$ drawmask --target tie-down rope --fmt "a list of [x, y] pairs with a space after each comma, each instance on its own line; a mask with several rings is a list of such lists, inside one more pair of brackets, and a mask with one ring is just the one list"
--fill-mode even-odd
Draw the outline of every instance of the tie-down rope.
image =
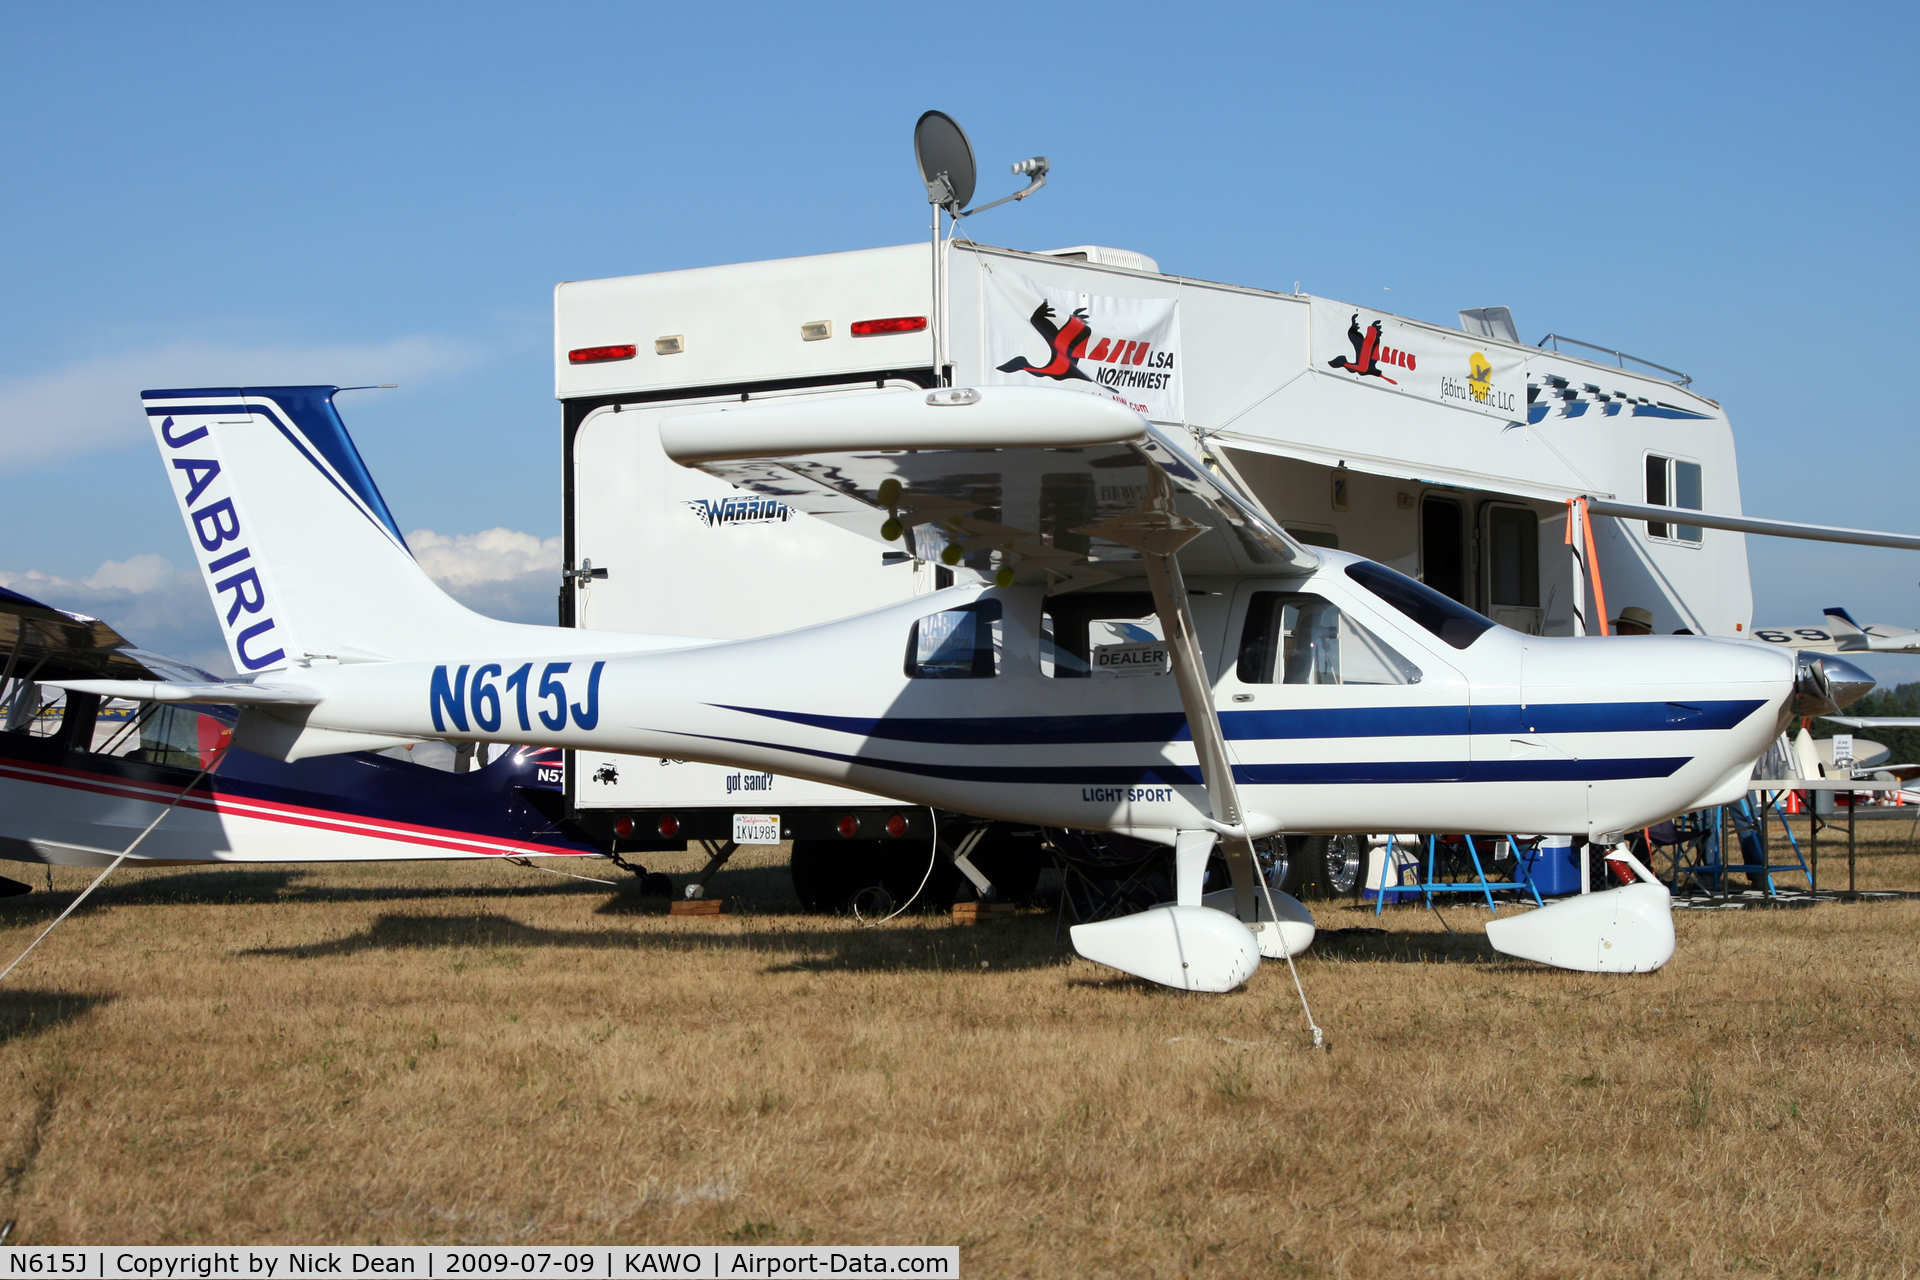
[[63, 921], [125, 860], [202, 779], [216, 769], [231, 746], [230, 740], [162, 810], [144, 830], [75, 898], [73, 902], [4, 969], [0, 971], [0, 981], [4, 979]]

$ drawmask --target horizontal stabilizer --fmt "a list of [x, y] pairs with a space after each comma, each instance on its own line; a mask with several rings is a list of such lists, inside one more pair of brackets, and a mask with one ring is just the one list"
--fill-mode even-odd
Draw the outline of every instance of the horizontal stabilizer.
[[317, 690], [298, 685], [233, 683], [190, 684], [146, 681], [92, 680], [42, 681], [71, 692], [96, 694], [102, 697], [144, 702], [221, 704], [269, 706], [311, 706], [319, 703], [324, 696]]

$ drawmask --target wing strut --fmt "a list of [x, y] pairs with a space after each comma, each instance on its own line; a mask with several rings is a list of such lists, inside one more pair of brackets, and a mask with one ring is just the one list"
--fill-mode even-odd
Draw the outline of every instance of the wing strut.
[[[1150, 494], [1144, 511], [1113, 518], [1081, 530], [1140, 551], [1168, 648], [1172, 668], [1214, 816], [1213, 835], [1217, 835], [1232, 877], [1236, 916], [1251, 927], [1257, 920], [1256, 865], [1245, 812], [1241, 804], [1188, 603], [1188, 596], [1177, 557], [1179, 548], [1210, 529], [1176, 511], [1172, 485], [1158, 466], [1148, 467]], [[1176, 880], [1181, 905], [1198, 905], [1200, 873], [1213, 841], [1193, 839], [1201, 833], [1180, 832], [1176, 849]]]

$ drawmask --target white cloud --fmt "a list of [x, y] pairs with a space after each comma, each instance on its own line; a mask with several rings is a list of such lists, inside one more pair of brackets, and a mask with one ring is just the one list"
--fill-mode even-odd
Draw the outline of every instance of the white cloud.
[[422, 567], [445, 588], [451, 589], [508, 580], [536, 570], [555, 577], [561, 568], [562, 540], [559, 536], [543, 539], [500, 526], [469, 535], [445, 535], [421, 528], [408, 534], [408, 543]]
[[87, 587], [102, 589], [120, 588], [135, 593], [149, 592], [157, 589], [170, 580], [174, 572], [171, 563], [158, 554], [147, 553], [135, 556], [125, 561], [106, 561], [84, 582]]
[[35, 464], [141, 446], [150, 440], [138, 399], [141, 390], [163, 387], [293, 385], [405, 382], [449, 373], [473, 361], [473, 351], [434, 337], [406, 337], [382, 344], [258, 347], [253, 348], [189, 342], [95, 358], [42, 374], [0, 380], [0, 472], [16, 471]]
[[471, 609], [506, 621], [551, 624], [556, 620], [563, 542], [559, 536], [543, 539], [502, 526], [467, 535], [443, 535], [424, 529], [411, 531], [406, 538], [419, 563], [444, 590]]
[[[53, 606], [103, 619], [140, 648], [180, 658], [220, 674], [233, 674], [221, 629], [199, 572], [177, 569], [160, 555], [145, 552], [120, 561], [107, 561], [83, 581], [33, 571], [0, 570], [0, 584]], [[562, 542], [558, 537], [543, 539], [499, 526], [473, 534], [445, 535], [424, 528], [410, 533], [407, 540], [430, 577], [449, 594], [476, 611], [504, 620], [548, 624], [555, 622]]]

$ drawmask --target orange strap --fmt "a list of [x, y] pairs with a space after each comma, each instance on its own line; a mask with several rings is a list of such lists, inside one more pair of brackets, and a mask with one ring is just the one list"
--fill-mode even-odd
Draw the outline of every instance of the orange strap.
[[1607, 610], [1604, 597], [1604, 590], [1596, 555], [1590, 517], [1586, 500], [1583, 496], [1579, 501], [1581, 509], [1581, 520], [1585, 543], [1588, 572], [1593, 586], [1595, 606], [1600, 635], [1604, 637], [1610, 635], [1606, 616]]

